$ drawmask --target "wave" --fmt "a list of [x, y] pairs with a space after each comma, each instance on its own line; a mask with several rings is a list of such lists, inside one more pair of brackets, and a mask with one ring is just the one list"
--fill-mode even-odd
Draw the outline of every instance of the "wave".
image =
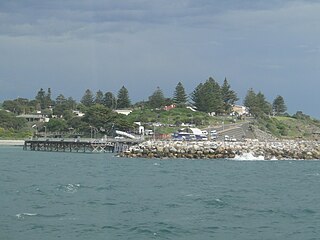
[[78, 189], [82, 186], [79, 184], [72, 184], [70, 183], [66, 185], [59, 185], [57, 189], [60, 190], [61, 190], [68, 193], [74, 193], [78, 191]]
[[36, 213], [19, 213], [15, 215], [18, 219], [24, 219], [25, 217], [38, 216], [38, 214]]
[[[244, 153], [240, 155], [236, 155], [233, 159], [230, 160], [234, 160], [251, 161], [262, 161], [266, 160], [264, 156], [254, 156], [252, 152], [251, 154], [250, 152], [248, 153]], [[270, 159], [273, 160], [278, 160], [276, 159]]]

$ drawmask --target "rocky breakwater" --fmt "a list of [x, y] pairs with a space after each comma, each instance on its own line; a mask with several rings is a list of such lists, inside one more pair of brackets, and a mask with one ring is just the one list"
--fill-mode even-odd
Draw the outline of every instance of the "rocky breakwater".
[[280, 160], [285, 159], [320, 159], [320, 142], [312, 141], [291, 141], [293, 140], [264, 142], [253, 140], [241, 142], [222, 142], [200, 141], [147, 141], [131, 147], [125, 152], [118, 154], [122, 157], [145, 158], [178, 158], [201, 159], [233, 158], [240, 158], [247, 155], [264, 159], [276, 159]]

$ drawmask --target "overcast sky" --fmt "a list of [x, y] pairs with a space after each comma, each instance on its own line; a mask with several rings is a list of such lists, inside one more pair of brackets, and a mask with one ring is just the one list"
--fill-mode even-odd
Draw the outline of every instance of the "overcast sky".
[[117, 94], [122, 85], [126, 87], [133, 102], [147, 99], [159, 86], [167, 97], [171, 97], [175, 87], [180, 80], [189, 94], [196, 86], [211, 76], [221, 83], [226, 77], [234, 90], [238, 93], [241, 105], [248, 89], [253, 88], [256, 92], [262, 91], [271, 103], [278, 94], [284, 97], [290, 114], [300, 110], [320, 119], [320, 93], [320, 1], [302, 0], [121, 0], [0, 0], [0, 101], [20, 97], [33, 98], [40, 88], [51, 88], [54, 97], [61, 93], [79, 100], [87, 88], [95, 92], [99, 89]]

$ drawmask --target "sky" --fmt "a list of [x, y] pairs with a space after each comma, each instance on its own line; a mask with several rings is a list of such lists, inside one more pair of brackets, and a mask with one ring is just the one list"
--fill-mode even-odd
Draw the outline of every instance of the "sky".
[[86, 89], [105, 92], [110, 91], [116, 94], [123, 85], [127, 88], [132, 102], [146, 100], [159, 86], [167, 97], [171, 97], [178, 82], [182, 83], [189, 95], [198, 84], [212, 77], [221, 84], [226, 77], [240, 99], [238, 103], [242, 104], [248, 89], [252, 88], [257, 92], [261, 91], [271, 103], [277, 95], [283, 96], [289, 113], [293, 114], [298, 110], [320, 119], [320, 110], [317, 106], [320, 101], [320, 13], [320, 1], [311, 0], [124, 0], [0, 0], [0, 101], [19, 97], [34, 98], [38, 90], [50, 88], [54, 98], [60, 94], [80, 100]]

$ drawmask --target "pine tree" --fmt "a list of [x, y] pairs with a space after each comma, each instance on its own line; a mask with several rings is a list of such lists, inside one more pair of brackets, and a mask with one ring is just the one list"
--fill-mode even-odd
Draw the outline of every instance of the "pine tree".
[[199, 110], [197, 111], [201, 111], [209, 113], [214, 112], [218, 114], [223, 112], [223, 103], [221, 95], [221, 90], [219, 85], [211, 76], [204, 84], [200, 83], [192, 93], [191, 96], [191, 101], [192, 99], [194, 106]]
[[187, 100], [187, 96], [185, 92], [185, 90], [181, 82], [179, 82], [176, 87], [175, 90], [173, 98], [173, 102], [176, 104], [181, 105], [186, 105]]
[[117, 103], [116, 97], [114, 96], [112, 92], [106, 92], [104, 96], [104, 97], [103, 101], [105, 106], [111, 109], [116, 109]]
[[154, 93], [150, 96], [149, 97], [149, 106], [152, 108], [158, 108], [163, 107], [165, 102], [165, 98], [163, 93], [161, 89], [158, 86]]
[[256, 94], [252, 88], [250, 88], [247, 92], [246, 96], [244, 100], [244, 104], [249, 110], [250, 114], [255, 115], [255, 114], [257, 111], [257, 109]]
[[274, 100], [272, 106], [273, 112], [277, 115], [282, 115], [286, 112], [287, 108], [285, 104], [285, 102], [282, 96], [278, 95]]
[[100, 90], [99, 89], [96, 93], [94, 103], [97, 104], [101, 104], [101, 106], [104, 102], [104, 95], [102, 91]]
[[198, 84], [193, 92], [192, 92], [190, 97], [192, 101], [194, 106], [198, 111], [202, 111], [205, 112], [205, 102], [202, 93], [203, 87], [203, 83], [199, 83], [201, 84]]
[[44, 105], [46, 105], [45, 100], [47, 99], [45, 99], [46, 97], [45, 92], [42, 87], [38, 92], [35, 98], [39, 104], [41, 109], [45, 109], [46, 106]]
[[117, 97], [117, 108], [121, 109], [128, 108], [130, 107], [131, 103], [130, 99], [129, 98], [128, 90], [123, 86], [122, 87], [119, 91]]
[[226, 78], [225, 79], [222, 86], [221, 87], [221, 93], [222, 99], [224, 103], [224, 111], [228, 113], [230, 113], [231, 110], [233, 105], [235, 104], [235, 102], [239, 100], [235, 91], [231, 90], [231, 87]]
[[84, 105], [84, 106], [89, 107], [93, 105], [94, 105], [94, 99], [92, 91], [89, 89], [87, 89], [84, 94], [80, 102]]
[[244, 101], [244, 105], [249, 108], [249, 112], [254, 116], [256, 117], [260, 117], [264, 115], [268, 115], [271, 113], [271, 109], [272, 109], [271, 105], [265, 98], [264, 94], [261, 92], [260, 91], [257, 95], [252, 88], [248, 90], [248, 91]]

